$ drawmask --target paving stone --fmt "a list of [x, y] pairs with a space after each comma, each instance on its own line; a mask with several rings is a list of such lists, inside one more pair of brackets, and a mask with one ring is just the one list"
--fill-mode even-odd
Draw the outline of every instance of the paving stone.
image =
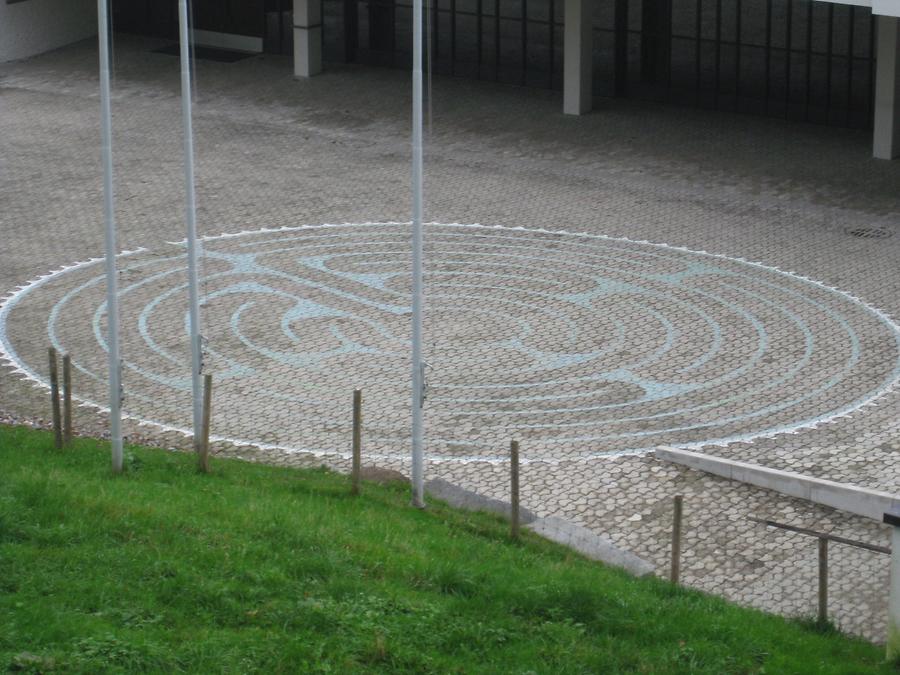
[[[887, 491], [900, 491], [900, 464], [890, 461], [900, 446], [900, 396], [895, 387], [900, 351], [892, 317], [900, 315], [900, 236], [872, 240], [847, 235], [851, 229], [900, 227], [900, 163], [871, 161], [868, 133], [620, 100], [605, 101], [601, 111], [578, 119], [561, 116], [556, 94], [436, 77], [427, 147], [426, 211], [429, 225], [427, 473], [500, 501], [507, 498], [506, 447], [513, 436], [522, 443], [522, 502], [539, 517], [560, 516], [667, 570], [672, 496], [685, 495], [683, 571], [689, 585], [753, 606], [790, 615], [816, 612], [816, 540], [763, 527], [748, 518], [766, 518], [886, 546], [889, 532], [880, 524], [627, 454], [659, 442], [687, 444], [719, 455]], [[409, 219], [409, 128], [406, 72], [337, 66], [306, 82], [293, 79], [290, 59], [266, 55], [232, 64], [197, 63], [196, 119], [198, 228], [208, 238], [205, 268], [207, 366], [217, 379], [213, 430], [217, 455], [295, 466], [349, 467], [351, 390], [364, 389], [364, 460], [408, 475], [407, 296], [407, 229], [400, 225], [361, 226]], [[183, 280], [183, 201], [178, 60], [152, 51], [160, 41], [124, 37], [115, 41], [114, 132], [119, 246], [139, 252], [120, 258], [125, 376], [126, 435], [168, 449], [190, 450], [185, 307], [176, 290]], [[10, 292], [47, 273], [103, 254], [96, 55], [91, 41], [0, 68], [0, 293]], [[44, 351], [52, 334], [74, 358], [77, 395], [103, 406], [103, 289], [95, 265], [87, 265], [37, 284], [3, 319], [3, 338], [21, 372], [0, 373], [0, 420], [47, 426]], [[887, 556], [834, 545], [831, 549], [832, 610], [835, 621], [850, 632], [881, 640], [886, 612]], [[103, 437], [107, 420], [93, 406], [76, 408], [78, 431]], [[267, 268], [241, 278], [240, 260]], [[347, 224], [331, 229], [298, 229], [327, 223]]]

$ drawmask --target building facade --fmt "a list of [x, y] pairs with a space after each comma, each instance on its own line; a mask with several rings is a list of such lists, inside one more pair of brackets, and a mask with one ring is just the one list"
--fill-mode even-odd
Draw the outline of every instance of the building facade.
[[[874, 157], [890, 159], [900, 154], [900, 0], [847, 0], [841, 3], [818, 0], [426, 0], [428, 64], [434, 73], [561, 90], [564, 113], [583, 114], [590, 110], [594, 96], [620, 96], [872, 130]], [[323, 61], [355, 62], [407, 69], [411, 64], [412, 0], [192, 0], [196, 42], [228, 49], [294, 54], [295, 73], [303, 78], [320, 73]], [[115, 30], [177, 39], [177, 0], [134, 0], [113, 3]], [[60, 0], [20, 0], [8, 9], [33, 3], [59, 4]]]
[[0, 63], [24, 58], [93, 36], [97, 34], [96, 0], [0, 0]]

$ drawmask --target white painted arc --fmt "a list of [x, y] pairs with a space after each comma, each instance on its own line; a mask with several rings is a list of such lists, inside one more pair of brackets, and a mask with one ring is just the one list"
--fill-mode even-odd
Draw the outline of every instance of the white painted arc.
[[[19, 374], [42, 385], [47, 383], [17, 356], [5, 334], [6, 320], [17, 301], [31, 290], [69, 271], [80, 269], [96, 262], [90, 262], [66, 267], [41, 277], [14, 293], [0, 304], [0, 347], [3, 359]], [[775, 436], [784, 433], [794, 433], [800, 429], [813, 427], [845, 417], [859, 409], [872, 404], [880, 397], [893, 389], [895, 382], [887, 382], [870, 396], [857, 402], [850, 408], [843, 408], [828, 417], [822, 417], [801, 424], [764, 433], [754, 433], [745, 438], [728, 438], [721, 441], [722, 445], [740, 440], [750, 440], [754, 438]], [[790, 274], [790, 276], [844, 297], [865, 308], [879, 317], [895, 331], [900, 330], [887, 315], [854, 297], [813, 280]], [[246, 444], [271, 449], [280, 449], [288, 451], [309, 451], [313, 454], [330, 455], [340, 454], [330, 450], [319, 451], [315, 449], [286, 447], [273, 444], [262, 444], [249, 440]], [[352, 224], [339, 225], [335, 224], [274, 228], [263, 230], [258, 232], [292, 232], [317, 229], [345, 227]], [[462, 229], [479, 228], [511, 232], [535, 232], [527, 228], [487, 227], [472, 225], [452, 224], [448, 226]], [[460, 456], [434, 458], [439, 460], [458, 461], [492, 461], [483, 455], [470, 457]], [[631, 243], [630, 240], [585, 233], [567, 233], [573, 236]], [[235, 236], [250, 235], [256, 232], [244, 232], [205, 237], [203, 241], [228, 240]], [[663, 250], [682, 250], [693, 253], [699, 253], [685, 248], [647, 242], [641, 242]], [[789, 274], [771, 266], [741, 261], [761, 269], [765, 269], [785, 275]], [[177, 427], [161, 425], [153, 421], [140, 420], [150, 425], [190, 433]], [[736, 260], [732, 257], [699, 252], [709, 257], [725, 260]], [[713, 444], [707, 442], [698, 444], [688, 444], [680, 447], [697, 447]], [[241, 439], [223, 437], [219, 440], [227, 440], [244, 443]], [[561, 233], [544, 230], [548, 233], [555, 234]], [[379, 225], [374, 222], [365, 225]], [[391, 456], [395, 461], [399, 457]]]

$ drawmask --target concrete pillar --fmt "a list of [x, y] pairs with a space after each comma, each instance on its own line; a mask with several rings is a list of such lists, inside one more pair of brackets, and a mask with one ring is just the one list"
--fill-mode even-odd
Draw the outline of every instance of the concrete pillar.
[[296, 77], [310, 77], [322, 72], [322, 27], [321, 4], [318, 0], [294, 0], [293, 9], [294, 39], [294, 72]]
[[892, 525], [891, 546], [892, 553], [891, 558], [890, 583], [888, 617], [888, 633], [886, 637], [887, 651], [887, 659], [893, 663], [900, 655], [900, 507], [895, 507], [890, 511], [884, 514], [884, 522]]
[[563, 110], [564, 114], [579, 115], [588, 112], [592, 107], [592, 0], [565, 0], [564, 17], [564, 59]]
[[874, 158], [885, 159], [892, 159], [900, 157], [900, 19], [889, 16], [877, 16], [877, 31], [873, 151]]

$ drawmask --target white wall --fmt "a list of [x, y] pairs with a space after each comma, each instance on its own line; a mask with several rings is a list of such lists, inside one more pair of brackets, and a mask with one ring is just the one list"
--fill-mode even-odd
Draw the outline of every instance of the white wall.
[[97, 34], [96, 0], [25, 0], [8, 5], [5, 0], [0, 0], [0, 62], [26, 58]]

